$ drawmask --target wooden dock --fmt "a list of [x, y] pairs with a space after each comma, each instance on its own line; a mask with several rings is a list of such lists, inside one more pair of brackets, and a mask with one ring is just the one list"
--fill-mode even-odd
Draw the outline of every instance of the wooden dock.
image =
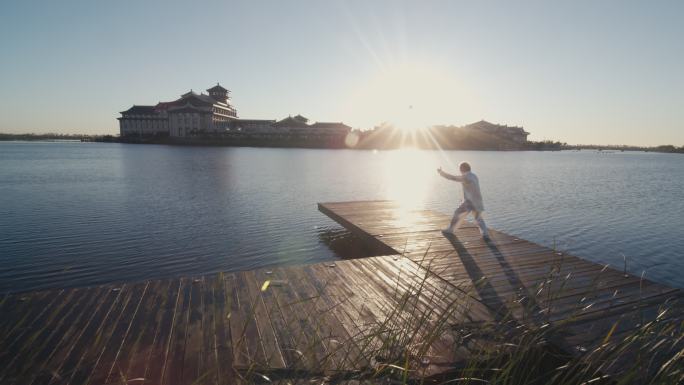
[[351, 231], [368, 240], [381, 243], [414, 262], [449, 284], [467, 293], [487, 308], [494, 320], [511, 317], [522, 324], [564, 324], [563, 336], [556, 341], [569, 351], [582, 352], [602, 343], [602, 339], [619, 320], [619, 326], [612, 335], [625, 334], [657, 315], [659, 307], [666, 303], [679, 311], [684, 296], [682, 291], [603, 265], [592, 262], [494, 230], [490, 230], [491, 242], [485, 242], [474, 225], [463, 226], [453, 237], [445, 237], [440, 231], [450, 223], [450, 216], [428, 210], [405, 210], [392, 201], [372, 201], [368, 202], [345, 202], [320, 204], [318, 209]]
[[[456, 366], [492, 342], [477, 332], [485, 325], [510, 325], [516, 327], [548, 327], [560, 331], [551, 336], [552, 343], [570, 354], [579, 355], [605, 342], [606, 337], [617, 338], [658, 317], [662, 318], [661, 306], [666, 303], [671, 310], [667, 317], [682, 317], [683, 292], [492, 230], [492, 240], [484, 243], [474, 227], [464, 227], [447, 240], [439, 230], [450, 221], [447, 215], [425, 210], [406, 210], [389, 201], [321, 203], [318, 209], [360, 237], [387, 250], [389, 255], [324, 263], [83, 288], [63, 289], [6, 295], [0, 301], [0, 384], [234, 384], [267, 379], [343, 375], [375, 367], [402, 354], [418, 376], [427, 376]], [[620, 370], [620, 362], [608, 370]]]

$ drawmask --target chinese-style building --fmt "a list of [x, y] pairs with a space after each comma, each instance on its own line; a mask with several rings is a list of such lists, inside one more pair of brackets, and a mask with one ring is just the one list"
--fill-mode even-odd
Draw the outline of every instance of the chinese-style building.
[[218, 84], [206, 90], [209, 94], [197, 94], [191, 90], [173, 102], [160, 102], [154, 106], [145, 106], [135, 105], [122, 113], [119, 119], [121, 136], [172, 136], [183, 137], [201, 134], [221, 132], [230, 126], [230, 122], [237, 119], [237, 112], [230, 102], [229, 91]]
[[253, 119], [241, 119], [237, 117], [237, 112], [230, 99], [230, 91], [218, 84], [214, 87], [207, 89], [207, 94], [190, 91], [184, 94], [177, 100], [169, 102], [160, 102], [155, 105], [136, 105], [121, 113], [119, 120], [121, 137], [138, 136], [144, 137], [153, 136], [187, 137], [226, 134], [295, 135], [305, 136], [319, 134], [327, 135], [348, 134], [352, 128], [340, 122], [317, 122], [309, 125], [308, 119], [300, 115], [279, 120]]
[[474, 130], [491, 134], [513, 141], [513, 142], [523, 144], [527, 142], [527, 137], [530, 133], [525, 131], [523, 127], [494, 124], [484, 120], [483, 120], [469, 124], [463, 127], [466, 129]]

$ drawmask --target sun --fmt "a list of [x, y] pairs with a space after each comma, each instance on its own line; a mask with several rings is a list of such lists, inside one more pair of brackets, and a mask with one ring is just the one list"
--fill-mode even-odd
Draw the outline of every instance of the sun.
[[457, 121], [462, 112], [471, 108], [475, 98], [467, 91], [467, 87], [455, 77], [456, 73], [431, 63], [415, 62], [380, 70], [368, 78], [360, 79], [355, 91], [346, 103], [347, 114], [359, 121], [366, 121], [373, 125], [385, 122], [404, 132], [408, 133], [437, 124], [443, 124]]

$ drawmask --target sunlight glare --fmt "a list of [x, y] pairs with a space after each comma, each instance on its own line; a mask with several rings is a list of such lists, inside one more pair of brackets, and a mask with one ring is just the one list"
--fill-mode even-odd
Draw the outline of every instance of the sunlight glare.
[[385, 181], [384, 185], [387, 186], [386, 195], [387, 199], [393, 200], [397, 202], [404, 208], [408, 209], [420, 207], [425, 203], [432, 179], [437, 167], [434, 158], [430, 152], [413, 149], [401, 149], [403, 150], [388, 151], [383, 153], [384, 159], [384, 172], [383, 174]]
[[356, 90], [345, 106], [350, 116], [355, 116], [357, 120], [378, 123], [385, 122], [409, 133], [417, 129], [439, 124], [456, 122], [458, 117], [465, 111], [471, 112], [476, 109], [476, 97], [467, 88], [465, 84], [454, 76], [454, 72], [439, 67], [433, 64], [416, 62], [397, 66], [378, 72], [369, 79], [361, 79]]

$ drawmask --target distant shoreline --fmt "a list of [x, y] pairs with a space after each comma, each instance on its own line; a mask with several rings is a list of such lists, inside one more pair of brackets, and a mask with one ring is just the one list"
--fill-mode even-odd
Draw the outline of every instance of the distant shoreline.
[[[281, 140], [269, 140], [225, 138], [218, 139], [214, 138], [199, 138], [178, 139], [165, 137], [149, 138], [123, 138], [111, 135], [48, 134], [10, 134], [0, 133], [0, 141], [47, 142], [92, 142], [138, 144], [154, 144], [192, 146], [223, 147], [257, 147], [290, 148], [346, 149], [379, 150], [394, 149], [398, 147], [375, 148], [365, 147], [347, 147], [344, 143], [326, 142], [322, 140], [302, 140], [298, 138]], [[549, 141], [530, 142], [518, 149], [492, 148], [449, 148], [449, 150], [475, 150], [498, 151], [548, 151], [571, 150], [627, 151], [670, 153], [684, 153], [684, 146], [678, 147], [671, 145], [651, 146], [653, 147], [622, 145], [569, 145], [564, 143]]]

